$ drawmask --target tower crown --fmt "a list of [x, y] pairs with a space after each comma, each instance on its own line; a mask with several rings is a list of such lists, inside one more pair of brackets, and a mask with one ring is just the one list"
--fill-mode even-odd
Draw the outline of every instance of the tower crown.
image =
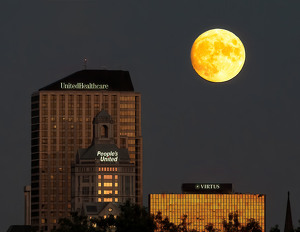
[[114, 142], [113, 139], [113, 121], [110, 115], [103, 109], [94, 117], [93, 122], [93, 144], [101, 144], [99, 143], [109, 144]]
[[107, 112], [108, 111], [102, 110], [94, 117], [93, 122], [94, 126], [95, 124], [104, 123], [108, 123], [113, 124], [113, 121], [111, 117]]

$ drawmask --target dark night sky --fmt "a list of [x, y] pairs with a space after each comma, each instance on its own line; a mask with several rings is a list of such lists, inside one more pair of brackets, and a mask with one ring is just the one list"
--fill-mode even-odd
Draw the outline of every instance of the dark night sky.
[[[182, 182], [232, 182], [236, 192], [267, 194], [267, 230], [278, 223], [283, 230], [287, 196], [290, 190], [294, 227], [300, 216], [300, 177], [299, 173], [300, 153], [300, 93], [299, 89], [300, 81], [298, 72], [300, 60], [300, 0], [234, 0], [144, 1], [100, 1], [0, 1], [1, 101], [1, 154], [0, 231], [6, 231], [10, 224], [23, 224], [23, 186], [30, 183], [30, 94], [40, 88], [83, 68], [83, 58], [88, 57], [88, 69], [120, 69], [129, 71], [136, 90], [142, 93], [142, 127], [144, 142], [144, 199], [150, 193], [179, 192]], [[240, 74], [229, 82], [214, 84], [198, 78], [190, 63], [190, 49], [197, 36], [211, 28], [221, 28], [229, 30], [236, 34], [244, 44], [246, 51], [246, 62]]]

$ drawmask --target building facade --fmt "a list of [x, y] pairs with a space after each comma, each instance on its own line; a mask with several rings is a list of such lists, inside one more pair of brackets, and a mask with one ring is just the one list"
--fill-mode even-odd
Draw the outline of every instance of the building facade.
[[[259, 222], [263, 232], [266, 232], [266, 222], [265, 224], [266, 214], [265, 208], [266, 204], [266, 196], [262, 194], [246, 194], [222, 193], [222, 186], [219, 184], [206, 184], [204, 185], [214, 186], [219, 189], [206, 189], [199, 187], [202, 184], [195, 184], [195, 190], [193, 193], [177, 194], [149, 194], [149, 205], [150, 213], [155, 215], [159, 212], [161, 212], [163, 218], [168, 217], [171, 222], [177, 225], [179, 225], [183, 216], [187, 215], [188, 229], [195, 229], [198, 231], [205, 231], [205, 226], [212, 223], [215, 228], [223, 232], [223, 225], [222, 223], [224, 219], [228, 221], [228, 214], [236, 212], [239, 216], [239, 222], [243, 225], [247, 224], [248, 220], [252, 218]], [[214, 193], [210, 193], [211, 190]]]
[[130, 162], [129, 153], [126, 148], [119, 149], [113, 140], [113, 127], [114, 123], [110, 115], [104, 110], [96, 115], [93, 121], [93, 125], [94, 137], [91, 145], [87, 148], [78, 150], [75, 163], [72, 166], [72, 211], [82, 212], [83, 207], [83, 203], [92, 203], [97, 202], [101, 205], [107, 202], [123, 203], [129, 200], [133, 203], [135, 203], [135, 169], [134, 164]]
[[141, 97], [140, 93], [135, 92], [128, 71], [92, 70], [82, 70], [53, 83], [32, 94], [31, 101], [31, 213], [31, 224], [40, 231], [49, 231], [56, 226], [59, 218], [68, 217], [71, 210], [71, 166], [74, 161], [78, 149], [87, 147], [91, 144], [93, 136], [92, 122], [95, 115], [103, 109], [107, 111], [114, 121], [113, 130], [113, 140], [118, 147], [128, 149], [130, 161], [134, 165], [135, 179], [135, 202], [142, 205], [142, 156], [141, 115]]

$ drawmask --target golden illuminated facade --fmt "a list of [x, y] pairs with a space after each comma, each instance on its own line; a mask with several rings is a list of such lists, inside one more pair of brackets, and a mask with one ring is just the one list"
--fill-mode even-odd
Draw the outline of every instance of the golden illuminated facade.
[[137, 203], [142, 204], [142, 156], [141, 117], [141, 95], [134, 91], [128, 71], [90, 70], [82, 70], [41, 89], [31, 96], [31, 127], [32, 131], [31, 142], [31, 186], [32, 190], [31, 213], [31, 224], [40, 231], [49, 231], [56, 226], [59, 218], [68, 217], [71, 210], [71, 165], [78, 149], [88, 147], [91, 143], [93, 136], [93, 127], [92, 122], [95, 115], [103, 109], [109, 113], [114, 121], [113, 138], [116, 145], [120, 148], [126, 148], [129, 152], [130, 162], [134, 164], [135, 174], [135, 195]]
[[239, 222], [243, 225], [247, 224], [247, 219], [252, 218], [259, 222], [263, 232], [265, 232], [265, 202], [266, 200], [265, 195], [253, 194], [149, 194], [149, 205], [150, 213], [155, 215], [159, 212], [161, 212], [163, 217], [168, 217], [171, 222], [177, 225], [181, 223], [181, 219], [183, 215], [187, 215], [188, 229], [195, 229], [198, 231], [205, 231], [204, 227], [210, 223], [212, 223], [216, 229], [223, 231], [222, 223], [224, 219], [228, 220], [229, 213], [237, 212], [239, 216]]

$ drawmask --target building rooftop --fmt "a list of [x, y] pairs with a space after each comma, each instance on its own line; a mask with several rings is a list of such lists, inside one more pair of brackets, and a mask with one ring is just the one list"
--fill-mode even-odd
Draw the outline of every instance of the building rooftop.
[[64, 90], [64, 91], [68, 90], [72, 91], [113, 91], [135, 91], [128, 71], [116, 70], [81, 70], [70, 75], [55, 82], [40, 89], [40, 91], [59, 91]]
[[101, 216], [101, 214], [105, 214], [107, 213], [106, 211], [113, 215], [119, 214], [120, 210], [119, 211], [120, 204], [118, 203], [108, 202], [104, 203], [100, 202], [87, 202], [89, 203], [84, 202], [83, 205], [83, 211], [84, 215], [92, 216]]
[[102, 109], [94, 118], [93, 120], [93, 124], [96, 124], [102, 122], [113, 123], [112, 117], [109, 115], [107, 111]]

